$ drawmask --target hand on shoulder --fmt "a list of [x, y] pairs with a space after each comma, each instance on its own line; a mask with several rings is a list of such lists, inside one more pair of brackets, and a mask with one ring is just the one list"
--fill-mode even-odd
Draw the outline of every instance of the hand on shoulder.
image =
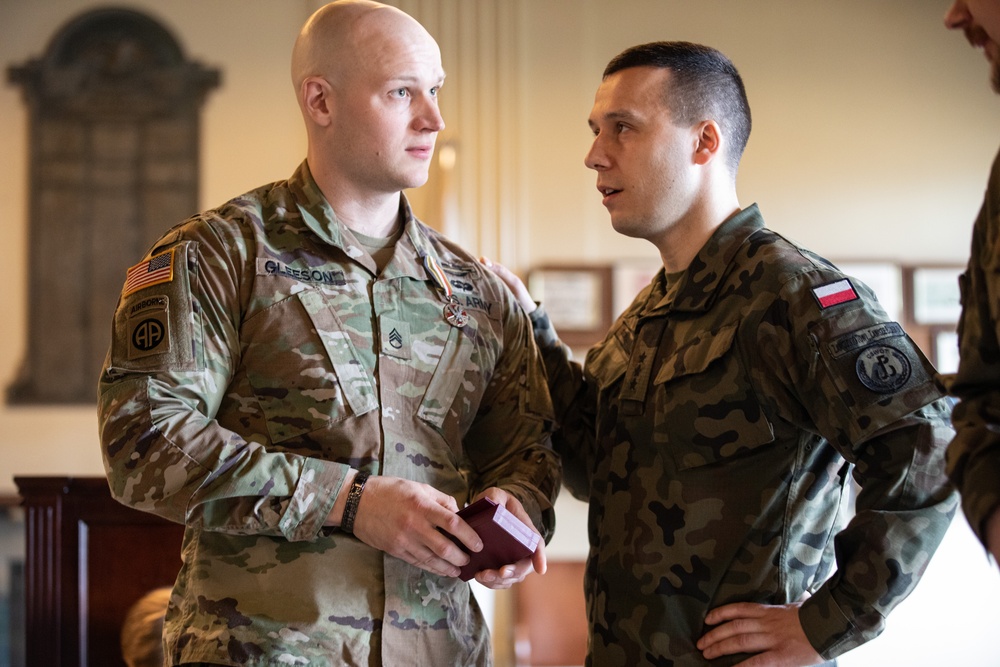
[[521, 279], [504, 265], [495, 262], [484, 256], [480, 258], [480, 262], [500, 278], [508, 287], [514, 295], [521, 306], [525, 313], [529, 314], [533, 312], [537, 306], [531, 295]]

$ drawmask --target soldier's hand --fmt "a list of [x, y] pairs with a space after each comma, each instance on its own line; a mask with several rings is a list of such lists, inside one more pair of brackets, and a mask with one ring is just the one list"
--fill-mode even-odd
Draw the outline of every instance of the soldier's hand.
[[353, 530], [355, 536], [363, 542], [424, 570], [441, 576], [458, 577], [461, 567], [469, 562], [469, 556], [437, 529], [441, 529], [456, 537], [472, 551], [477, 552], [482, 549], [482, 542], [477, 533], [456, 514], [458, 508], [454, 498], [437, 490], [429, 485], [399, 478], [384, 476], [372, 476], [367, 482], [359, 502]]
[[502, 264], [496, 263], [484, 256], [480, 258], [480, 262], [495, 273], [509, 288], [515, 296], [524, 311], [529, 314], [535, 310], [537, 306], [523, 282], [519, 277]]
[[[540, 574], [544, 574], [547, 568], [544, 546], [544, 540], [539, 539], [535, 552], [529, 557], [515, 563], [505, 565], [495, 570], [484, 570], [476, 573], [475, 577], [478, 582], [491, 589], [508, 589], [513, 585], [524, 580], [532, 570]], [[504, 490], [497, 487], [490, 487], [478, 496], [476, 500], [485, 496], [502, 506], [513, 514], [534, 532], [536, 532], [530, 518], [518, 499]]]
[[783, 605], [766, 605], [751, 603], [737, 603], [721, 606], [710, 611], [705, 619], [707, 624], [718, 626], [707, 632], [696, 644], [706, 660], [712, 660], [721, 656], [743, 653], [757, 654], [739, 663], [735, 667], [803, 667], [820, 664], [824, 661], [809, 642], [802, 628], [798, 613], [801, 602]]

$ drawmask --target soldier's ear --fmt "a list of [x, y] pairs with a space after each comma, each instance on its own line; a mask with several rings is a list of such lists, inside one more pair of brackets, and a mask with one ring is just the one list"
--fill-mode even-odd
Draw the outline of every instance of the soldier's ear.
[[706, 120], [698, 124], [695, 134], [696, 138], [696, 143], [694, 157], [695, 164], [706, 165], [714, 159], [720, 154], [722, 142], [722, 134], [719, 125], [713, 120]]
[[324, 77], [314, 76], [304, 79], [299, 92], [303, 111], [307, 118], [317, 125], [325, 128], [332, 122], [333, 106], [333, 88]]

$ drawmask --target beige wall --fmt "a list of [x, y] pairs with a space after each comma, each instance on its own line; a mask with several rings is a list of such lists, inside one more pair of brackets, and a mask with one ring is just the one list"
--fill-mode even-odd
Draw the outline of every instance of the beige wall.
[[[987, 64], [958, 36], [940, 26], [947, 0], [492, 0], [398, 0], [439, 36], [449, 78], [442, 95], [448, 129], [441, 137], [458, 147], [458, 165], [451, 188], [458, 211], [447, 227], [474, 251], [486, 252], [522, 270], [538, 263], [656, 256], [647, 244], [617, 236], [610, 228], [591, 174], [581, 163], [591, 137], [585, 121], [604, 63], [621, 49], [644, 40], [685, 39], [713, 44], [731, 56], [743, 73], [754, 114], [754, 130], [743, 164], [739, 191], [743, 205], [758, 201], [771, 227], [834, 259], [876, 258], [912, 262], [961, 262], [966, 257], [972, 220], [981, 199], [987, 171], [1000, 140], [1000, 100], [987, 89]], [[259, 184], [287, 176], [303, 156], [304, 138], [287, 74], [289, 49], [299, 26], [317, 3], [313, 0], [134, 0], [123, 4], [146, 11], [174, 32], [190, 57], [223, 71], [223, 85], [208, 97], [205, 113], [201, 203], [207, 208]], [[4, 243], [0, 245], [0, 388], [12, 383], [24, 352], [28, 286], [33, 276], [59, 267], [26, 265], [26, 116], [18, 88], [0, 85], [0, 195]], [[0, 493], [13, 493], [12, 476], [20, 474], [101, 474], [94, 408], [0, 407]], [[107, 3], [87, 0], [0, 0], [0, 64], [18, 65], [43, 53], [48, 39], [69, 17]], [[984, 569], [973, 544], [964, 532], [950, 543], [960, 561], [943, 561], [941, 575], [917, 592], [938, 586], [947, 606], [956, 577], [978, 577]], [[572, 556], [580, 551], [580, 506], [564, 502], [560, 521], [567, 529], [553, 553]], [[997, 664], [975, 640], [963, 641], [961, 665]], [[917, 638], [875, 643], [898, 652], [921, 640]], [[920, 629], [928, 616], [918, 606], [906, 626]], [[431, 196], [416, 194], [423, 210], [439, 212]], [[897, 663], [874, 652], [871, 664], [919, 664], [917, 659]], [[966, 619], [975, 600], [959, 598]], [[981, 591], [996, 596], [989, 579]], [[939, 617], [926, 633], [941, 628]]]

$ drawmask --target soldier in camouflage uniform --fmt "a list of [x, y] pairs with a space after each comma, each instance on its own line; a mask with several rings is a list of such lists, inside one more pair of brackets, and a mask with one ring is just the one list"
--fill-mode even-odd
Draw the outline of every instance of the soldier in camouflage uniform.
[[[887, 613], [912, 591], [952, 519], [957, 501], [944, 475], [944, 445], [951, 436], [945, 404], [933, 380], [934, 369], [865, 285], [842, 274], [832, 264], [766, 228], [757, 205], [740, 209], [735, 190], [736, 168], [750, 132], [749, 108], [738, 72], [722, 54], [702, 46], [668, 41], [635, 47], [614, 58], [607, 68], [589, 120], [596, 139], [584, 162], [593, 169], [616, 231], [654, 242], [665, 265], [579, 367], [516, 276], [494, 264], [530, 313], [545, 360], [559, 428], [552, 441], [563, 458], [565, 483], [576, 497], [589, 502], [590, 552], [584, 578], [590, 634], [587, 665], [809, 665], [832, 659], [881, 633]], [[856, 513], [845, 527], [839, 517], [852, 500], [853, 481], [857, 482]]]
[[[414, 218], [400, 190], [425, 182], [437, 132], [443, 127], [435, 96], [444, 76], [437, 45], [416, 21], [397, 9], [364, 1], [332, 3], [313, 15], [295, 44], [292, 69], [310, 140], [307, 159], [288, 180], [266, 185], [185, 222], [162, 237], [128, 276], [114, 317], [113, 342], [100, 384], [100, 430], [110, 487], [120, 502], [186, 524], [182, 562], [165, 621], [164, 646], [169, 664], [274, 665], [490, 665], [489, 633], [468, 585], [456, 577], [469, 557], [438, 529], [450, 532], [474, 552], [482, 547], [479, 536], [454, 512], [469, 499], [487, 495], [550, 538], [560, 466], [550, 447], [552, 411], [529, 320], [500, 280], [467, 253]], [[543, 546], [530, 558], [475, 575], [484, 585], [502, 589], [545, 567]]]
[[[956, 436], [948, 450], [948, 472], [961, 493], [963, 510], [972, 528], [995, 559], [1000, 562], [1000, 313], [997, 309], [1000, 299], [1000, 154], [993, 165], [984, 201], [974, 226], [970, 261], [960, 280], [963, 310], [959, 326], [960, 365], [954, 377], [945, 379], [951, 393], [960, 399], [954, 410], [953, 420]], [[948, 28], [963, 30], [972, 45], [983, 48], [991, 63], [991, 79], [994, 90], [1000, 94], [1000, 0], [956, 0], [944, 19]]]

